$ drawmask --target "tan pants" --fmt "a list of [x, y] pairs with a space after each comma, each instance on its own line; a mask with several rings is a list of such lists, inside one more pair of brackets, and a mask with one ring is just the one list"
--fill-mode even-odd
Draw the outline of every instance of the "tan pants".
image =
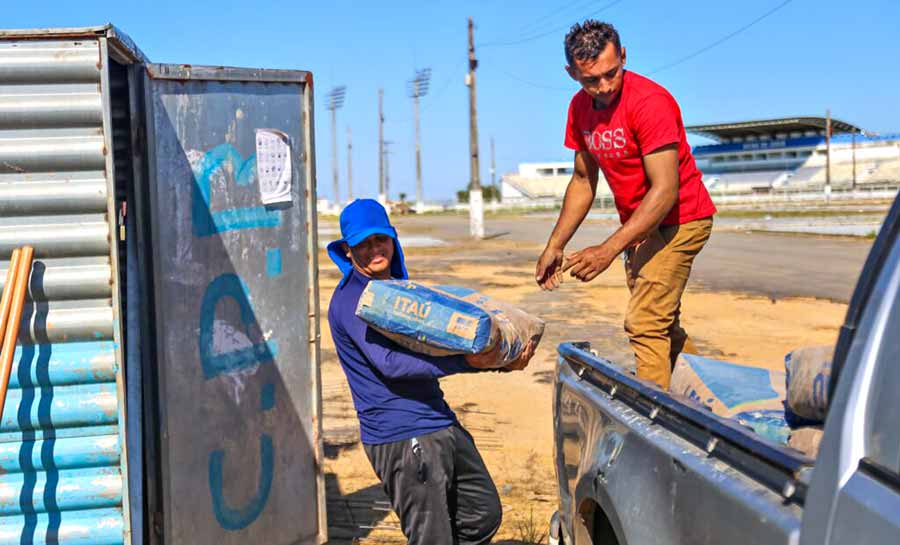
[[711, 233], [713, 222], [711, 217], [680, 225], [662, 226], [645, 241], [625, 252], [625, 269], [627, 282], [631, 295], [626, 314], [625, 329], [636, 357], [637, 377], [654, 382], [664, 389], [668, 388], [673, 368], [677, 357], [681, 352], [696, 353], [696, 348], [680, 324], [681, 298], [688, 280], [694, 259], [704, 246]]

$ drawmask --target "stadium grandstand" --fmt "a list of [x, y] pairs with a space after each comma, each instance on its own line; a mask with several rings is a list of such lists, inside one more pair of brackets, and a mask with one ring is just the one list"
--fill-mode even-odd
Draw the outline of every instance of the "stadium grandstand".
[[[831, 119], [831, 139], [826, 139], [827, 118], [823, 117], [792, 117], [785, 118], [690, 126], [685, 128], [688, 132], [710, 139], [714, 143], [695, 146], [693, 152], [714, 200], [730, 200], [745, 195], [822, 192], [828, 184], [832, 191], [895, 191], [900, 185], [900, 134], [880, 135], [867, 132], [853, 125], [837, 119]], [[501, 177], [501, 198], [505, 204], [543, 205], [560, 203], [572, 174], [572, 162], [520, 163], [517, 172]], [[610, 193], [601, 173], [597, 200], [606, 203], [610, 198]]]
[[787, 118], [688, 126], [686, 131], [714, 140], [714, 144], [694, 146], [693, 153], [704, 175], [704, 181], [713, 195], [749, 193], [768, 193], [775, 190], [806, 191], [821, 191], [829, 181], [833, 190], [862, 189], [875, 186], [894, 189], [900, 186], [900, 134], [882, 135], [867, 133], [858, 127], [839, 120], [831, 119], [832, 134], [830, 139], [826, 138], [827, 119], [823, 117], [795, 117]]
[[[504, 204], [556, 204], [562, 200], [573, 172], [573, 162], [523, 163], [519, 164], [517, 173], [502, 175], [501, 180], [501, 199]], [[612, 196], [601, 173], [597, 198], [601, 199], [605, 196]]]

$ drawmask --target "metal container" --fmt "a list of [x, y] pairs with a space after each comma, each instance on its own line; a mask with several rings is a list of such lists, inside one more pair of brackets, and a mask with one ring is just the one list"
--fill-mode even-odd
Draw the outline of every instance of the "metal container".
[[[164, 65], [149, 65], [145, 77], [145, 109], [147, 116], [150, 179], [146, 223], [151, 226], [161, 438], [163, 525], [166, 543], [244, 544], [251, 541], [278, 544], [315, 543], [322, 528], [323, 484], [320, 471], [317, 344], [316, 249], [313, 202], [312, 97], [309, 73]], [[275, 129], [289, 136], [292, 167], [291, 202], [263, 206], [256, 177], [256, 129]]]
[[[142, 544], [243, 543], [300, 544], [325, 542], [326, 534], [321, 424], [312, 79], [308, 72], [150, 64], [129, 39], [111, 26], [93, 28], [0, 32], [0, 260], [8, 260], [14, 247], [31, 243], [37, 252], [13, 379], [0, 429], [0, 545], [52, 543]], [[274, 205], [261, 203], [255, 146], [257, 129], [278, 130], [289, 142], [291, 171], [289, 200]]]

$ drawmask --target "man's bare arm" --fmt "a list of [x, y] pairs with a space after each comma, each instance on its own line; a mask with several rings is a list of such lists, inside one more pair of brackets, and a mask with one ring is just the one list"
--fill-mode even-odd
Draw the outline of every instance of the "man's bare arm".
[[608, 240], [619, 253], [633, 244], [645, 239], [658, 227], [677, 201], [679, 185], [677, 144], [671, 144], [642, 157], [650, 188], [641, 203], [626, 223]]
[[594, 159], [589, 152], [581, 151], [575, 153], [573, 175], [567, 187], [560, 215], [547, 244], [548, 247], [563, 249], [577, 230], [590, 210], [595, 197], [599, 174], [599, 169]]
[[626, 223], [599, 246], [593, 246], [572, 254], [566, 266], [573, 276], [584, 281], [590, 281], [605, 270], [620, 253], [632, 245], [646, 239], [658, 226], [677, 202], [679, 186], [677, 144], [670, 144], [642, 157], [650, 188], [641, 203]]
[[560, 215], [545, 248], [536, 265], [535, 277], [539, 285], [546, 290], [558, 287], [557, 273], [561, 268], [564, 248], [581, 224], [592, 206], [595, 196], [599, 173], [599, 169], [594, 159], [588, 151], [575, 152], [573, 176], [568, 185]]

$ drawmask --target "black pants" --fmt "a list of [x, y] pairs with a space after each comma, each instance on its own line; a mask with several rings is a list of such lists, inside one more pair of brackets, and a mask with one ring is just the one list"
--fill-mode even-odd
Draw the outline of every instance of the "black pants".
[[445, 429], [415, 438], [378, 445], [365, 445], [365, 450], [401, 522], [401, 527], [410, 545], [480, 545], [489, 543], [499, 528], [502, 518], [502, 510], [498, 493], [470, 434], [458, 424]]

